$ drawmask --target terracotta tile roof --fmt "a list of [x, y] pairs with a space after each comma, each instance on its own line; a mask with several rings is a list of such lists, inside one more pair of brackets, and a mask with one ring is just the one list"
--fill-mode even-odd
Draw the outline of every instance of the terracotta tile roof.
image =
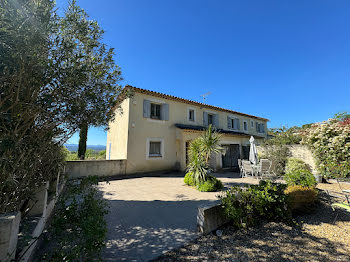
[[[211, 109], [225, 112], [239, 115], [247, 117], [252, 118], [258, 119], [264, 121], [269, 121], [269, 119], [264, 118], [239, 112], [223, 108], [210, 105], [190, 100], [162, 93], [144, 89], [139, 88], [128, 85], [126, 85], [123, 91], [132, 91], [157, 97], [167, 99], [184, 103], [194, 105]], [[123, 99], [126, 97], [122, 95]]]

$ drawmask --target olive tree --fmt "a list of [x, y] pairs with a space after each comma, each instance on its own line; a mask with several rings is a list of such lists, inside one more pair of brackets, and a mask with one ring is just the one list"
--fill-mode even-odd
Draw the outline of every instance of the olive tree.
[[64, 89], [67, 94], [65, 103], [66, 119], [66, 123], [72, 128], [78, 128], [80, 131], [80, 137], [78, 155], [81, 159], [85, 158], [87, 134], [89, 126], [107, 126], [109, 121], [113, 120], [114, 116], [114, 112], [112, 109], [116, 104], [118, 96], [122, 89], [119, 84], [122, 79], [120, 68], [114, 63], [114, 48], [109, 48], [102, 42], [104, 32], [95, 20], [90, 20], [86, 12], [73, 1], [69, 4], [64, 17], [60, 19], [59, 28], [56, 41], [60, 44], [56, 52], [57, 61], [67, 74], [58, 76], [66, 81], [59, 81], [65, 86]]

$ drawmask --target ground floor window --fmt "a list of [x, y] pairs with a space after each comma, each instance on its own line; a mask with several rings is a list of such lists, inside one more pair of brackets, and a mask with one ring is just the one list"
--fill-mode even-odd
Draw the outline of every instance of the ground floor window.
[[147, 146], [147, 153], [146, 151], [147, 157], [148, 159], [155, 158], [162, 158], [164, 153], [163, 146], [163, 139], [157, 138], [148, 138], [146, 148]]

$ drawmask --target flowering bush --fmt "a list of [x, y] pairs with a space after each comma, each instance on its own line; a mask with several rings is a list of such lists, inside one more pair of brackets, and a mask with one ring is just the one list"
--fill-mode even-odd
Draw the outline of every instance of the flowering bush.
[[312, 151], [315, 158], [318, 170], [327, 177], [350, 177], [350, 120], [346, 119], [342, 121], [338, 121], [334, 119], [329, 120], [318, 124], [315, 124], [304, 133], [303, 139], [303, 143], [308, 145]]

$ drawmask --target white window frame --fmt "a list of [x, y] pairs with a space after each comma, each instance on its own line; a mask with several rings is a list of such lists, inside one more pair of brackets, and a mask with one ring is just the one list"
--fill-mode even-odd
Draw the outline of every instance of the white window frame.
[[[162, 138], [147, 138], [146, 141], [146, 160], [159, 160], [164, 159], [164, 139]], [[161, 156], [151, 156], [149, 155], [150, 151], [150, 142], [161, 142]]]
[[[243, 120], [243, 131], [247, 132], [249, 128], [248, 123], [248, 121], [247, 120]], [[245, 123], [247, 128], [245, 130], [245, 127], [244, 129]]]
[[[187, 110], [187, 120], [192, 123], [195, 123], [196, 121], [196, 109], [191, 107], [188, 107]], [[194, 112], [194, 120], [192, 120], [194, 121], [190, 120], [189, 115], [190, 110], [193, 110]]]
[[[161, 117], [162, 104], [154, 102], [151, 101], [150, 106], [150, 119], [155, 120], [162, 120]], [[159, 106], [159, 118], [152, 118], [152, 105]]]
[[[163, 104], [168, 102], [165, 100], [161, 100], [150, 97], [146, 97], [145, 99], [150, 101], [151, 103], [158, 104]], [[147, 121], [150, 122], [155, 123], [159, 123], [163, 124], [167, 122], [168, 122], [168, 121], [160, 119], [157, 119], [147, 118]]]

